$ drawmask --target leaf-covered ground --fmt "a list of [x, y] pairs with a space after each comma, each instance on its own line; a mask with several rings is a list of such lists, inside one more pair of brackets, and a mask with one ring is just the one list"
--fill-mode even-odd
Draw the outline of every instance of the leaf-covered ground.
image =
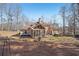
[[[8, 41], [7, 41], [4, 47], [5, 47], [4, 50], [3, 55], [8, 55], [15, 56], [19, 55], [20, 56], [62, 56], [62, 55], [66, 56], [70, 56], [74, 55], [75, 56], [79, 55], [79, 47], [72, 43], [68, 43], [64, 42], [66, 43], [54, 42], [48, 42], [50, 41], [46, 42], [48, 41], [43, 41], [37, 42], [26, 40], [27, 41], [23, 40], [17, 40], [12, 38]], [[3, 45], [0, 45], [0, 50], [1, 48], [0, 53], [0, 55], [2, 55], [3, 47], [2, 49]]]
[[6, 38], [0, 37], [0, 55], [1, 55], [5, 56], [3, 55], [8, 56], [18, 56], [16, 55], [23, 56], [77, 56], [78, 55], [79, 57], [79, 40], [74, 39], [76, 38], [70, 37], [66, 37], [64, 36], [60, 37], [48, 36], [41, 39], [41, 41], [35, 41], [34, 39], [30, 38], [24, 38], [14, 37], [10, 36], [10, 34], [13, 34], [11, 33], [9, 34], [9, 38], [5, 37]]

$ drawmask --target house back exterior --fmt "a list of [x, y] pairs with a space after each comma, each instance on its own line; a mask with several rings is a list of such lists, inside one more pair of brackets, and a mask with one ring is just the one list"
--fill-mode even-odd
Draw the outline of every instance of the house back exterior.
[[23, 31], [26, 33], [31, 35], [32, 37], [32, 38], [45, 37], [47, 35], [53, 35], [55, 31], [59, 32], [57, 31], [59, 30], [54, 30], [53, 26], [51, 26], [48, 24], [40, 21], [40, 17], [39, 20], [39, 21], [33, 24], [28, 26], [26, 24], [27, 28], [26, 26]]

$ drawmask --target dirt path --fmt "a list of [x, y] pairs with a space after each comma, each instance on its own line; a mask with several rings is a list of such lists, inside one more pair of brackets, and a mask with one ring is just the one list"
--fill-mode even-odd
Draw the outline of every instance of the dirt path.
[[10, 55], [10, 43], [8, 38], [4, 37], [2, 38], [0, 38], [0, 41], [4, 42], [2, 43], [4, 44], [0, 45], [0, 56], [5, 56]]
[[64, 56], [62, 55], [67, 56], [75, 56], [79, 55], [79, 48], [78, 47], [74, 48], [55, 48], [52, 46], [53, 47], [46, 45], [49, 43], [45, 43], [33, 42], [15, 42], [14, 44], [13, 42], [11, 46], [14, 46], [16, 48], [11, 48], [11, 55], [15, 55], [24, 56]]
[[0, 56], [18, 56], [16, 55], [21, 56], [79, 56], [79, 47], [75, 47], [69, 44], [68, 43], [64, 44], [64, 46], [60, 44], [51, 42], [29, 42], [25, 41], [27, 42], [23, 41], [18, 41], [11, 39], [10, 40], [7, 38], [0, 38], [0, 42], [1, 41], [5, 44], [0, 45]]

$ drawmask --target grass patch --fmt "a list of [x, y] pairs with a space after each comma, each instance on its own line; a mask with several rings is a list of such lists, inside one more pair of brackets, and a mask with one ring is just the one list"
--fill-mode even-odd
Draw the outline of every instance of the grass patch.
[[28, 42], [26, 41], [30, 42], [35, 41], [31, 38], [25, 38], [15, 37], [11, 37], [10, 41], [11, 40], [14, 40], [18, 42]]
[[50, 36], [46, 39], [49, 41], [53, 42], [66, 43], [74, 43], [79, 42], [79, 40], [76, 40], [76, 39], [72, 37], [62, 36], [60, 37]]
[[4, 42], [2, 41], [0, 41], [0, 45], [4, 45]]

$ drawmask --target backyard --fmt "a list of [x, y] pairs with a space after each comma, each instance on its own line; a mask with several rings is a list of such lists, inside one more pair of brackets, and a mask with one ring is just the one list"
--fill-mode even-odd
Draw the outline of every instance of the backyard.
[[50, 35], [40, 39], [42, 40], [40, 41], [38, 41], [34, 39], [30, 38], [20, 38], [16, 36], [11, 36], [13, 35], [17, 33], [18, 32], [13, 32], [3, 31], [5, 32], [0, 32], [1, 37], [0, 38], [0, 55], [7, 56], [18, 56], [16, 55], [21, 56], [58, 56], [56, 55], [60, 56], [64, 55], [67, 56], [65, 55], [70, 56], [76, 55], [75, 56], [79, 55], [79, 40], [76, 39], [72, 37], [61, 36], [57, 37]]

